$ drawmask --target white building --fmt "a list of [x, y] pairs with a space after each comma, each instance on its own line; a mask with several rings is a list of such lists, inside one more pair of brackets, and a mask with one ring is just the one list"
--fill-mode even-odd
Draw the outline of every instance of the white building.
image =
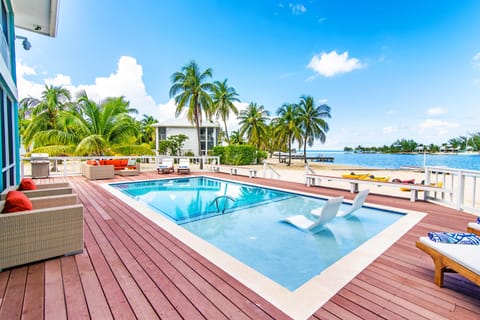
[[[170, 120], [155, 124], [152, 126], [156, 128], [155, 132], [156, 140], [156, 147], [157, 153], [159, 148], [159, 142], [166, 139], [171, 136], [182, 134], [186, 135], [188, 138], [184, 143], [181, 153], [183, 154], [190, 151], [196, 156], [198, 156], [198, 147], [196, 127], [185, 118], [178, 118], [176, 119]], [[208, 122], [201, 122], [200, 131], [201, 155], [207, 155], [208, 151], [219, 144], [219, 134], [221, 129], [220, 124]]]

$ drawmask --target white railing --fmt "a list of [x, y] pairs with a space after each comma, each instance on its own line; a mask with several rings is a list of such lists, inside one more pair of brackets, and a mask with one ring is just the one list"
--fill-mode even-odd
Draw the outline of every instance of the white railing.
[[429, 196], [456, 209], [476, 213], [480, 213], [480, 196], [478, 190], [480, 190], [480, 171], [456, 169], [444, 167], [425, 167], [425, 184], [433, 184], [438, 185], [440, 182], [443, 187], [452, 191], [449, 196], [442, 195], [431, 195]]
[[[179, 156], [160, 156], [105, 156], [101, 157], [97, 156], [93, 157], [48, 157], [49, 165], [49, 176], [55, 177], [56, 176], [64, 176], [81, 175], [81, 165], [83, 161], [90, 160], [113, 159], [132, 159], [140, 163], [140, 171], [148, 171], [155, 170], [161, 162], [163, 158], [174, 158], [176, 163], [178, 163], [178, 159], [183, 158], [188, 158], [193, 165], [198, 165], [203, 161], [204, 166], [213, 160], [214, 161], [219, 162], [219, 156], [213, 156], [191, 157]], [[21, 177], [27, 177], [32, 175], [31, 161], [39, 160], [38, 159], [27, 157], [21, 157]]]
[[265, 159], [263, 162], [263, 177], [266, 178], [267, 178], [267, 172], [270, 171], [270, 179], [273, 179], [273, 175], [277, 176], [276, 177], [276, 179], [280, 179], [280, 175]]

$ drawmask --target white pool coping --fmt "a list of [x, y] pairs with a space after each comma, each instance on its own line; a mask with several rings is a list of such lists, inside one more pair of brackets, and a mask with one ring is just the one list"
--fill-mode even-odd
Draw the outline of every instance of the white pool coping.
[[[133, 199], [107, 184], [101, 184], [105, 189], [184, 243], [271, 303], [286, 314], [294, 319], [306, 319], [320, 308], [343, 287], [354, 278], [409, 230], [419, 222], [426, 214], [420, 212], [370, 204], [366, 202], [365, 206], [404, 213], [406, 215], [401, 218], [375, 236], [304, 284], [299, 288], [292, 292], [226, 253], [154, 211], [146, 205]], [[251, 185], [316, 197], [321, 197], [317, 194], [307, 193], [226, 179], [202, 175], [210, 178]], [[152, 181], [150, 180], [139, 180], [134, 182]]]

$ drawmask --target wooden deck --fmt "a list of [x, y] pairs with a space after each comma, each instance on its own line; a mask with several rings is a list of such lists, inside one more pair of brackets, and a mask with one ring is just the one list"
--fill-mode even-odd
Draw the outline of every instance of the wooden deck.
[[[104, 319], [116, 318], [121, 319], [288, 319], [288, 317], [271, 304], [144, 217], [100, 187], [99, 183], [155, 178], [160, 176], [155, 172], [143, 173], [137, 177], [119, 177], [114, 180], [91, 182], [80, 176], [57, 180], [69, 180], [85, 207], [85, 249], [82, 254], [58, 258], [5, 270], [0, 273], [0, 319], [79, 319], [83, 318]], [[445, 288], [439, 288], [433, 282], [433, 264], [431, 258], [415, 247], [415, 241], [429, 231], [464, 230], [473, 217], [455, 210], [424, 202], [411, 202], [406, 199], [369, 195], [367, 202], [425, 212], [429, 214], [310, 317], [314, 319], [480, 319], [480, 287], [455, 274], [445, 276]], [[308, 189], [306, 185], [259, 178], [252, 180], [247, 177], [229, 176], [227, 178], [301, 191], [313, 192], [328, 196], [340, 195], [350, 200], [355, 196], [345, 191], [317, 187]], [[208, 174], [225, 177], [225, 174]]]

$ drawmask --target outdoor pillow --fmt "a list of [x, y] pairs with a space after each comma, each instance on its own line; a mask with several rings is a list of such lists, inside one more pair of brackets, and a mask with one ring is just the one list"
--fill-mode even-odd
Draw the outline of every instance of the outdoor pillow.
[[459, 233], [439, 232], [428, 232], [429, 239], [435, 242], [447, 243], [454, 244], [463, 244], [476, 245], [480, 245], [480, 237], [474, 234], [470, 233]]
[[23, 190], [33, 190], [37, 189], [35, 182], [30, 178], [25, 178], [21, 180], [18, 190], [22, 191]]
[[32, 204], [30, 200], [26, 195], [19, 191], [9, 191], [7, 194], [5, 201], [4, 208], [3, 207], [2, 213], [10, 213], [22, 211], [32, 210]]
[[480, 224], [480, 217], [477, 217], [477, 223]]

